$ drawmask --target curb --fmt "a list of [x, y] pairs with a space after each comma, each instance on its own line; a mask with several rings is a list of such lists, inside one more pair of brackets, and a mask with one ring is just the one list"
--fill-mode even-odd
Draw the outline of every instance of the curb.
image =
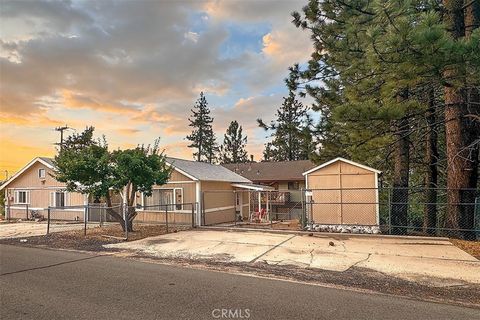
[[399, 239], [406, 239], [429, 240], [440, 240], [449, 241], [449, 238], [445, 237], [437, 237], [415, 236], [390, 235], [376, 234], [377, 235], [369, 234], [341, 233], [331, 233], [327, 232], [307, 231], [283, 230], [270, 229], [252, 228], [235, 227], [215, 226], [200, 226], [195, 228], [197, 230], [213, 230], [222, 231], [245, 232], [252, 232], [252, 231], [268, 233], [277, 234], [289, 234], [306, 235], [310, 235], [328, 238], [336, 237], [351, 238], [349, 237], [372, 238]]

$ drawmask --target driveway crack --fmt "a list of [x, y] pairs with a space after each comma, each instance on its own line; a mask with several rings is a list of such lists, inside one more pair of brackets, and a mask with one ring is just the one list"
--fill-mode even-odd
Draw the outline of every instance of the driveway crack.
[[346, 270], [344, 271], [348, 271], [352, 268], [363, 262], [369, 261], [367, 260], [371, 257], [371, 253], [368, 253], [368, 256], [364, 259], [358, 261], [352, 265]]
[[262, 254], [250, 261], [249, 263], [253, 263], [255, 262], [259, 259], [267, 254], [280, 246], [293, 238], [297, 236], [295, 235], [292, 236], [276, 245], [266, 251]]

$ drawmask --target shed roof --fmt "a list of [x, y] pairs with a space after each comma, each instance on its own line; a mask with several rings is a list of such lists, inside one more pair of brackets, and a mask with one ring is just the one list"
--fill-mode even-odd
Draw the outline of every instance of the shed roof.
[[220, 165], [215, 165], [207, 163], [188, 160], [169, 157], [167, 157], [167, 163], [174, 167], [178, 171], [183, 174], [194, 180], [203, 181], [215, 181], [239, 183], [251, 183], [250, 180]]
[[261, 182], [268, 181], [300, 181], [304, 180], [302, 173], [314, 167], [316, 165], [309, 160], [299, 160], [295, 161], [267, 162], [251, 162], [245, 163], [223, 164], [223, 166], [239, 174], [248, 179]]
[[370, 171], [380, 174], [382, 172], [378, 170], [361, 164], [356, 162], [339, 157], [336, 158], [331, 160], [327, 162], [313, 168], [303, 173], [304, 176], [308, 174], [318, 170], [325, 167], [338, 161], [342, 161], [344, 162], [364, 169]]

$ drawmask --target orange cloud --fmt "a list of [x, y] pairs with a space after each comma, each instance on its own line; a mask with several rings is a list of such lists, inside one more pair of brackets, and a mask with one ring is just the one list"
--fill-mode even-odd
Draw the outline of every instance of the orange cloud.
[[25, 117], [17, 115], [0, 113], [0, 122], [4, 124], [9, 124], [27, 126], [35, 127], [42, 126], [51, 127], [61, 125], [62, 123], [61, 121], [55, 120], [43, 115], [34, 114], [29, 116], [30, 117]]

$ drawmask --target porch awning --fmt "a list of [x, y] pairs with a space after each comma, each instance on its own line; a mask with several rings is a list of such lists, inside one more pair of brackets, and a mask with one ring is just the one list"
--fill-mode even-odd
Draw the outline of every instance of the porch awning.
[[233, 187], [237, 187], [238, 188], [251, 190], [258, 191], [272, 191], [276, 190], [272, 187], [263, 185], [253, 184], [232, 184]]

